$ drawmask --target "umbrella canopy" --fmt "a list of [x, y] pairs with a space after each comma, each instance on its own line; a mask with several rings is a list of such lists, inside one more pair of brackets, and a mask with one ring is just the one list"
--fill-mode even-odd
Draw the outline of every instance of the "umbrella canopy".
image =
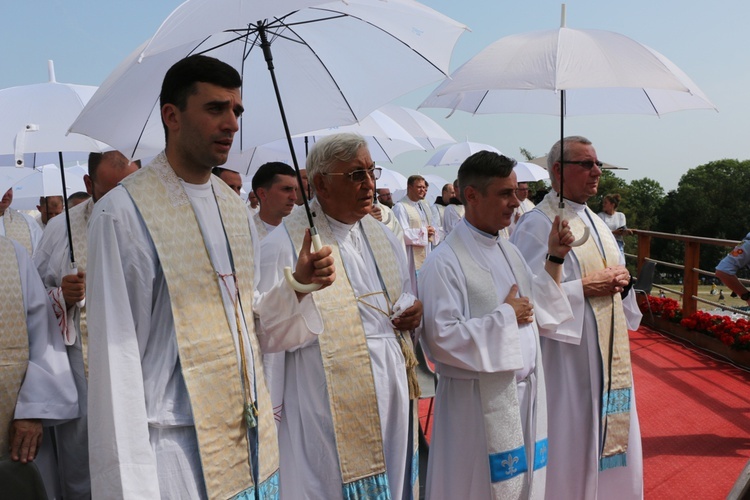
[[487, 144], [464, 141], [452, 145], [438, 151], [427, 161], [426, 166], [445, 166], [460, 165], [468, 157], [477, 152], [484, 150], [490, 151], [501, 154], [497, 148]]
[[377, 182], [377, 189], [389, 189], [393, 192], [400, 190], [405, 190], [407, 187], [407, 178], [402, 174], [394, 170], [381, 167], [381, 175]]
[[[62, 186], [60, 170], [57, 165], [51, 164], [32, 169], [25, 169], [33, 174], [22, 179], [13, 186], [14, 192], [12, 207], [21, 210], [34, 210], [38, 204], [40, 197], [57, 196], [64, 196]], [[83, 179], [86, 169], [80, 166], [74, 166], [65, 168], [66, 178], [66, 186], [67, 194], [86, 190]]]
[[[199, 53], [218, 58], [235, 67], [243, 77], [242, 98], [246, 110], [233, 146], [236, 151], [271, 142], [285, 137], [276, 93], [261, 46], [266, 38], [268, 56], [272, 50], [274, 74], [291, 135], [353, 123], [361, 120], [378, 107], [411, 90], [446, 77], [453, 46], [466, 27], [412, 0], [341, 0], [312, 7], [313, 1], [264, 2], [249, 8], [240, 0], [209, 1], [190, 0], [174, 11], [150, 41], [140, 47], [118, 66], [102, 85], [70, 129], [99, 139], [136, 158], [159, 152], [164, 147], [162, 130], [158, 103], [161, 81], [168, 68], [186, 56]], [[353, 70], [365, 66], [367, 70]]]
[[14, 155], [16, 165], [23, 166], [25, 162], [24, 153], [91, 151], [102, 151], [107, 146], [85, 135], [75, 134], [67, 134], [68, 129], [98, 87], [58, 83], [55, 78], [53, 62], [49, 60], [48, 65], [50, 82], [44, 83], [0, 89], [0, 107], [3, 111], [3, 116], [0, 122], [0, 155]]
[[35, 170], [26, 168], [10, 167], [0, 167], [0, 195], [4, 195], [9, 189], [22, 180], [27, 177], [35, 174]]
[[455, 143], [456, 141], [452, 136], [433, 120], [426, 115], [416, 110], [391, 104], [388, 104], [378, 109], [383, 113], [392, 118], [408, 132], [413, 137], [418, 141], [425, 150], [434, 149], [447, 144]]
[[514, 168], [517, 178], [517, 182], [535, 182], [549, 179], [549, 174], [547, 170], [533, 163], [527, 162], [518, 162]]
[[[392, 118], [380, 111], [376, 110], [356, 124], [328, 128], [297, 135], [293, 137], [292, 141], [300, 167], [304, 169], [305, 159], [310, 148], [323, 137], [334, 134], [346, 132], [357, 133], [363, 136], [367, 142], [373, 161], [392, 163], [394, 157], [407, 151], [424, 150], [419, 142]], [[243, 168], [238, 171], [244, 175], [252, 176], [260, 166], [269, 161], [280, 161], [291, 165], [293, 162], [288, 143], [284, 138], [268, 144], [251, 148], [246, 152], [242, 153], [242, 157], [247, 159]]]
[[564, 116], [600, 114], [648, 114], [659, 115], [685, 109], [717, 109], [690, 78], [665, 56], [621, 34], [599, 30], [578, 30], [562, 27], [557, 30], [541, 31], [504, 37], [491, 44], [456, 71], [427, 97], [420, 107], [434, 107], [456, 109], [476, 114], [513, 113], [561, 114], [561, 91], [565, 91]]

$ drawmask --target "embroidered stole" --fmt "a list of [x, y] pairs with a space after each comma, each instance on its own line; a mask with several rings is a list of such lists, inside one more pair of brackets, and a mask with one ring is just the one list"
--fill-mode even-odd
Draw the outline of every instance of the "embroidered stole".
[[[588, 297], [587, 300], [595, 315], [598, 334], [598, 340], [603, 370], [603, 381], [601, 399], [601, 442], [600, 470], [626, 465], [626, 459], [630, 422], [630, 411], [632, 392], [632, 379], [628, 332], [620, 293], [610, 296]], [[612, 233], [600, 218], [585, 208], [599, 235], [604, 252], [603, 257], [593, 235], [582, 245], [572, 250], [580, 267], [582, 277], [606, 268], [607, 263], [619, 264], [620, 252], [613, 238], [604, 236]], [[576, 238], [580, 238], [585, 229], [586, 225], [579, 215], [566, 205], [564, 216]], [[549, 193], [537, 207], [541, 211], [552, 221], [558, 213], [556, 193]]]
[[8, 208], [2, 218], [6, 237], [19, 243], [27, 249], [29, 255], [33, 255], [33, 249], [31, 237], [31, 232], [28, 223], [21, 213], [15, 210]]
[[[69, 210], [70, 226], [73, 243], [74, 255], [78, 271], [86, 272], [87, 258], [87, 236], [88, 222], [90, 218], [94, 204], [93, 199], [90, 198], [84, 202]], [[88, 379], [88, 335], [85, 303], [83, 308], [76, 307], [80, 313], [79, 320], [81, 348], [84, 366], [84, 372]]]
[[0, 459], [9, 458], [9, 431], [14, 415], [18, 394], [25, 376], [29, 358], [29, 350], [26, 315], [19, 265], [14, 245], [8, 238], [0, 237], [0, 364], [0, 434]]
[[[154, 242], [169, 291], [182, 372], [190, 398], [208, 498], [253, 497], [255, 488], [272, 499], [278, 496], [278, 448], [272, 408], [264, 377], [260, 350], [254, 330], [253, 308], [253, 249], [246, 209], [239, 198], [224, 183], [211, 179], [236, 273], [235, 283], [239, 291], [240, 317], [245, 326], [255, 369], [254, 373], [244, 374], [237, 362], [237, 351], [231, 325], [241, 320], [226, 315], [216, 272], [212, 265], [200, 227], [188, 197], [162, 151], [150, 165], [128, 176], [122, 183], [132, 198]], [[245, 375], [256, 388], [258, 415], [258, 463], [253, 463], [249, 441], [256, 431], [247, 427], [243, 394], [252, 392], [242, 384]], [[259, 484], [254, 484], [252, 470], [258, 470]]]
[[252, 216], [256, 227], [257, 233], [261, 241], [269, 234], [265, 224], [260, 217], [259, 212], [255, 212]]
[[438, 213], [439, 221], [437, 221], [439, 226], [443, 227], [444, 218], [444, 214], [446, 206], [438, 204], [435, 204]]
[[[515, 372], [477, 373], [489, 454], [490, 476], [493, 498], [498, 500], [512, 498], [532, 498], [544, 492], [548, 451], [546, 397], [538, 330], [535, 321], [532, 325], [536, 343], [536, 360], [534, 372], [536, 376], [536, 399], [529, 414], [535, 428], [534, 443], [525, 443], [515, 376]], [[481, 267], [472, 257], [460, 236], [461, 230], [451, 232], [446, 241], [456, 255], [466, 280], [470, 317], [477, 318], [487, 315], [496, 309], [500, 301], [488, 270]], [[532, 287], [523, 262], [515, 248], [499, 237], [497, 242], [513, 274], [521, 296], [531, 297]], [[533, 390], [530, 382], [528, 390]]]
[[[391, 498], [387, 479], [377, 398], [369, 351], [357, 301], [348, 277], [338, 245], [325, 216], [316, 216], [315, 224], [324, 245], [330, 246], [338, 274], [333, 285], [314, 293], [313, 298], [324, 320], [324, 332], [318, 338], [324, 370], [343, 484], [344, 498]], [[362, 226], [389, 296], [394, 302], [402, 293], [398, 263], [382, 226], [373, 217], [363, 217]], [[304, 210], [295, 210], [283, 222], [297, 255], [301, 248], [305, 231], [309, 226]], [[314, 214], [324, 214], [318, 200], [313, 200], [310, 207]]]
[[465, 206], [463, 205], [454, 205], [456, 211], [460, 218], [464, 218], [465, 216]]
[[[409, 227], [412, 229], [418, 229], [426, 225], [432, 226], [430, 207], [421, 199], [417, 202], [422, 208], [425, 215], [425, 222], [422, 220], [418, 209], [413, 206], [407, 198], [399, 202], [402, 204], [405, 209], [409, 219]], [[415, 267], [416, 271], [420, 269], [426, 257], [427, 251], [426, 252], [427, 247], [412, 246]], [[427, 245], [430, 245], [429, 238]]]

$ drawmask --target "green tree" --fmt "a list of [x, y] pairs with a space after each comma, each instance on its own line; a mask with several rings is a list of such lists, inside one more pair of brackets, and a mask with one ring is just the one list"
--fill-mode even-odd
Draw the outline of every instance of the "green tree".
[[651, 230], [655, 228], [664, 203], [665, 193], [663, 188], [657, 181], [647, 178], [631, 181], [629, 188], [629, 193], [626, 201], [630, 214], [627, 218], [629, 227], [647, 230]]

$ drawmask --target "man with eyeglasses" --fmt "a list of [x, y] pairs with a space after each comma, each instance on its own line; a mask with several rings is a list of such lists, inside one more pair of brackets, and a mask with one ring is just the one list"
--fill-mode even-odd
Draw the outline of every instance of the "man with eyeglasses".
[[404, 232], [404, 240], [410, 272], [412, 279], [413, 293], [417, 294], [417, 273], [433, 247], [440, 242], [441, 234], [436, 229], [429, 204], [424, 200], [427, 192], [427, 183], [421, 175], [411, 175], [407, 181], [407, 194], [393, 207], [393, 211]]
[[528, 198], [529, 194], [529, 187], [527, 182], [518, 182], [517, 197], [519, 201], [519, 205], [516, 209], [510, 225], [508, 227], [508, 235], [512, 234], [521, 216], [535, 207], [535, 204]]
[[527, 260], [532, 271], [539, 273], [547, 261], [558, 262], [555, 256], [547, 254], [544, 243], [557, 213], [562, 171], [565, 203], [564, 216], [576, 238], [580, 238], [587, 227], [591, 234], [586, 242], [573, 248], [568, 257], [562, 261], [562, 287], [573, 309], [574, 317], [551, 334], [542, 335], [541, 346], [547, 385], [549, 420], [549, 461], [547, 471], [547, 498], [565, 499], [596, 498], [643, 498], [643, 470], [640, 432], [633, 388], [628, 333], [628, 329], [637, 329], [641, 318], [634, 295], [622, 293], [631, 281], [624, 259], [610, 230], [585, 204], [597, 192], [602, 165], [591, 142], [584, 137], [572, 136], [552, 146], [547, 158], [552, 190], [535, 208], [521, 219], [511, 238]]
[[[418, 497], [414, 481], [418, 461], [414, 431], [418, 418], [414, 410], [418, 391], [410, 334], [422, 321], [422, 304], [410, 293], [411, 285], [404, 250], [392, 232], [371, 216], [375, 183], [381, 172], [373, 163], [364, 138], [356, 134], [337, 134], [323, 138], [314, 145], [307, 158], [307, 170], [316, 195], [310, 206], [323, 244], [331, 247], [339, 274], [333, 286], [311, 295], [323, 318], [325, 331], [317, 336], [313, 335], [299, 348], [287, 351], [285, 362], [284, 411], [279, 430], [280, 456], [280, 490], [284, 498], [342, 498], [356, 497], [405, 499]], [[297, 210], [284, 219], [282, 227], [269, 235], [262, 243], [261, 291], [283, 278], [281, 270], [293, 263], [309, 221], [304, 211]], [[393, 320], [399, 310], [404, 312]]]

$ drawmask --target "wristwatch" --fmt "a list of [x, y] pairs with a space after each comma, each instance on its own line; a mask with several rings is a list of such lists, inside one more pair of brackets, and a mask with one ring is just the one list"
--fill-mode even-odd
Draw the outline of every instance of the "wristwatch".
[[747, 291], [741, 295], [740, 296], [741, 300], [746, 301], [748, 301], [750, 298], [750, 291]]
[[[564, 264], [565, 260], [562, 258], [549, 254], [546, 255], [546, 260], [551, 262], [555, 264], [560, 264], [558, 265]], [[750, 297], [750, 292], [748, 292], [748, 293]]]

